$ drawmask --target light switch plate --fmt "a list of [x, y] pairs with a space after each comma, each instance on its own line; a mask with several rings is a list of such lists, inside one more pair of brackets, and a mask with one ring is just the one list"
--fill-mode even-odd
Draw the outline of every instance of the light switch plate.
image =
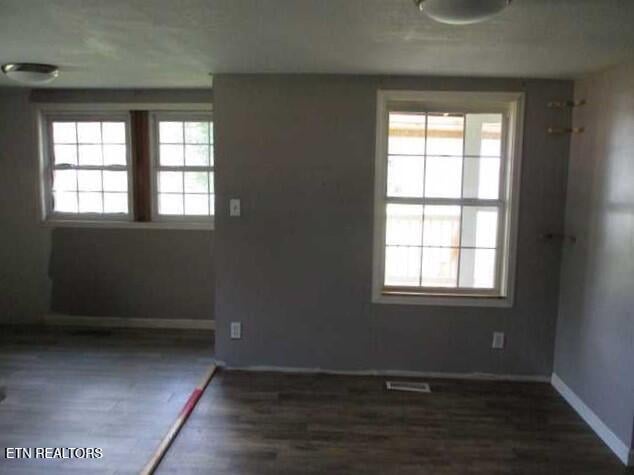
[[239, 217], [241, 214], [241, 206], [240, 199], [234, 198], [235, 199], [230, 199], [230, 216], [235, 217]]
[[495, 349], [502, 349], [504, 348], [505, 340], [505, 334], [502, 332], [494, 332], [493, 335], [492, 348]]
[[231, 322], [230, 329], [230, 335], [231, 339], [241, 339], [241, 332], [242, 334], [241, 327], [241, 322]]

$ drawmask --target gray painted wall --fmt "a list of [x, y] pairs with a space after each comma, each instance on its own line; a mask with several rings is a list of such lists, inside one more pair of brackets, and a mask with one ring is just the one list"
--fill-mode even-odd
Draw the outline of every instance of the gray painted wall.
[[[218, 75], [214, 82], [217, 211], [215, 236], [217, 357], [232, 366], [263, 365], [355, 370], [378, 369], [542, 375], [551, 374], [558, 297], [560, 245], [538, 239], [541, 233], [563, 230], [566, 173], [569, 138], [546, 135], [547, 126], [568, 126], [571, 114], [546, 108], [547, 102], [572, 97], [571, 81], [332, 76]], [[512, 91], [526, 91], [526, 103], [516, 301], [511, 309], [387, 305], [371, 304], [374, 159], [376, 90], [380, 88]], [[506, 331], [508, 345], [504, 351], [490, 350], [492, 331]], [[228, 198], [242, 198], [243, 217], [228, 217]], [[243, 340], [229, 340], [229, 321], [243, 321]]]
[[21, 321], [36, 319], [49, 312], [86, 316], [213, 319], [214, 297], [212, 244], [213, 231], [129, 229], [50, 228], [39, 223], [38, 193], [37, 142], [33, 102], [129, 102], [140, 103], [213, 101], [211, 90], [118, 90], [34, 90], [29, 103], [29, 90], [20, 88], [0, 89], [0, 230], [0, 321]]
[[37, 142], [35, 138], [36, 122], [33, 108], [29, 101], [28, 90], [13, 88], [0, 88], [0, 322], [21, 322], [34, 320], [48, 310], [50, 287], [46, 272], [50, 247], [49, 231], [39, 223], [38, 204]]
[[73, 315], [142, 318], [175, 318], [208, 319], [213, 318], [213, 278], [212, 235], [211, 231], [177, 230], [95, 229], [57, 228], [52, 233], [52, 251], [49, 271], [52, 282], [51, 310], [56, 313]]
[[575, 84], [575, 98], [588, 100], [588, 104], [574, 111], [574, 125], [587, 127], [585, 133], [573, 136], [569, 172], [569, 191], [566, 210], [566, 232], [578, 237], [576, 244], [565, 247], [562, 265], [560, 309], [557, 328], [555, 372], [611, 429], [626, 444], [632, 446], [634, 415], [634, 160], [634, 65], [629, 65], [587, 78]]

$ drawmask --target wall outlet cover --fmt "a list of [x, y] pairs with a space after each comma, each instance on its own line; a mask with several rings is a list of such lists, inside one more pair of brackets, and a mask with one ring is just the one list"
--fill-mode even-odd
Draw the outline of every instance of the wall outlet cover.
[[241, 322], [231, 322], [230, 329], [230, 335], [231, 339], [241, 339], [242, 328], [241, 327]]

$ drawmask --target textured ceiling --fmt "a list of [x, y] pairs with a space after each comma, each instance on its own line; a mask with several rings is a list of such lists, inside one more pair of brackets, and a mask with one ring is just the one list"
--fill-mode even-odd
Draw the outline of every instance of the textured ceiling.
[[[210, 85], [209, 72], [363, 73], [543, 77], [570, 78], [634, 58], [634, 0], [515, 0], [507, 10], [488, 22], [469, 26], [450, 26], [436, 23], [419, 13], [411, 0], [0, 0], [0, 63], [19, 61], [56, 63], [61, 66], [61, 76], [53, 85], [60, 87], [202, 87]], [[10, 81], [2, 76], [0, 85], [11, 85]]]

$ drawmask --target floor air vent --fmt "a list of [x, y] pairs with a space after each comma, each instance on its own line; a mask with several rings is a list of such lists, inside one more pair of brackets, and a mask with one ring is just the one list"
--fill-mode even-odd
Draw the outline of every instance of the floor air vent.
[[426, 393], [430, 393], [431, 391], [430, 385], [427, 383], [418, 382], [398, 381], [386, 381], [386, 388], [389, 390], [400, 391], [404, 391]]

